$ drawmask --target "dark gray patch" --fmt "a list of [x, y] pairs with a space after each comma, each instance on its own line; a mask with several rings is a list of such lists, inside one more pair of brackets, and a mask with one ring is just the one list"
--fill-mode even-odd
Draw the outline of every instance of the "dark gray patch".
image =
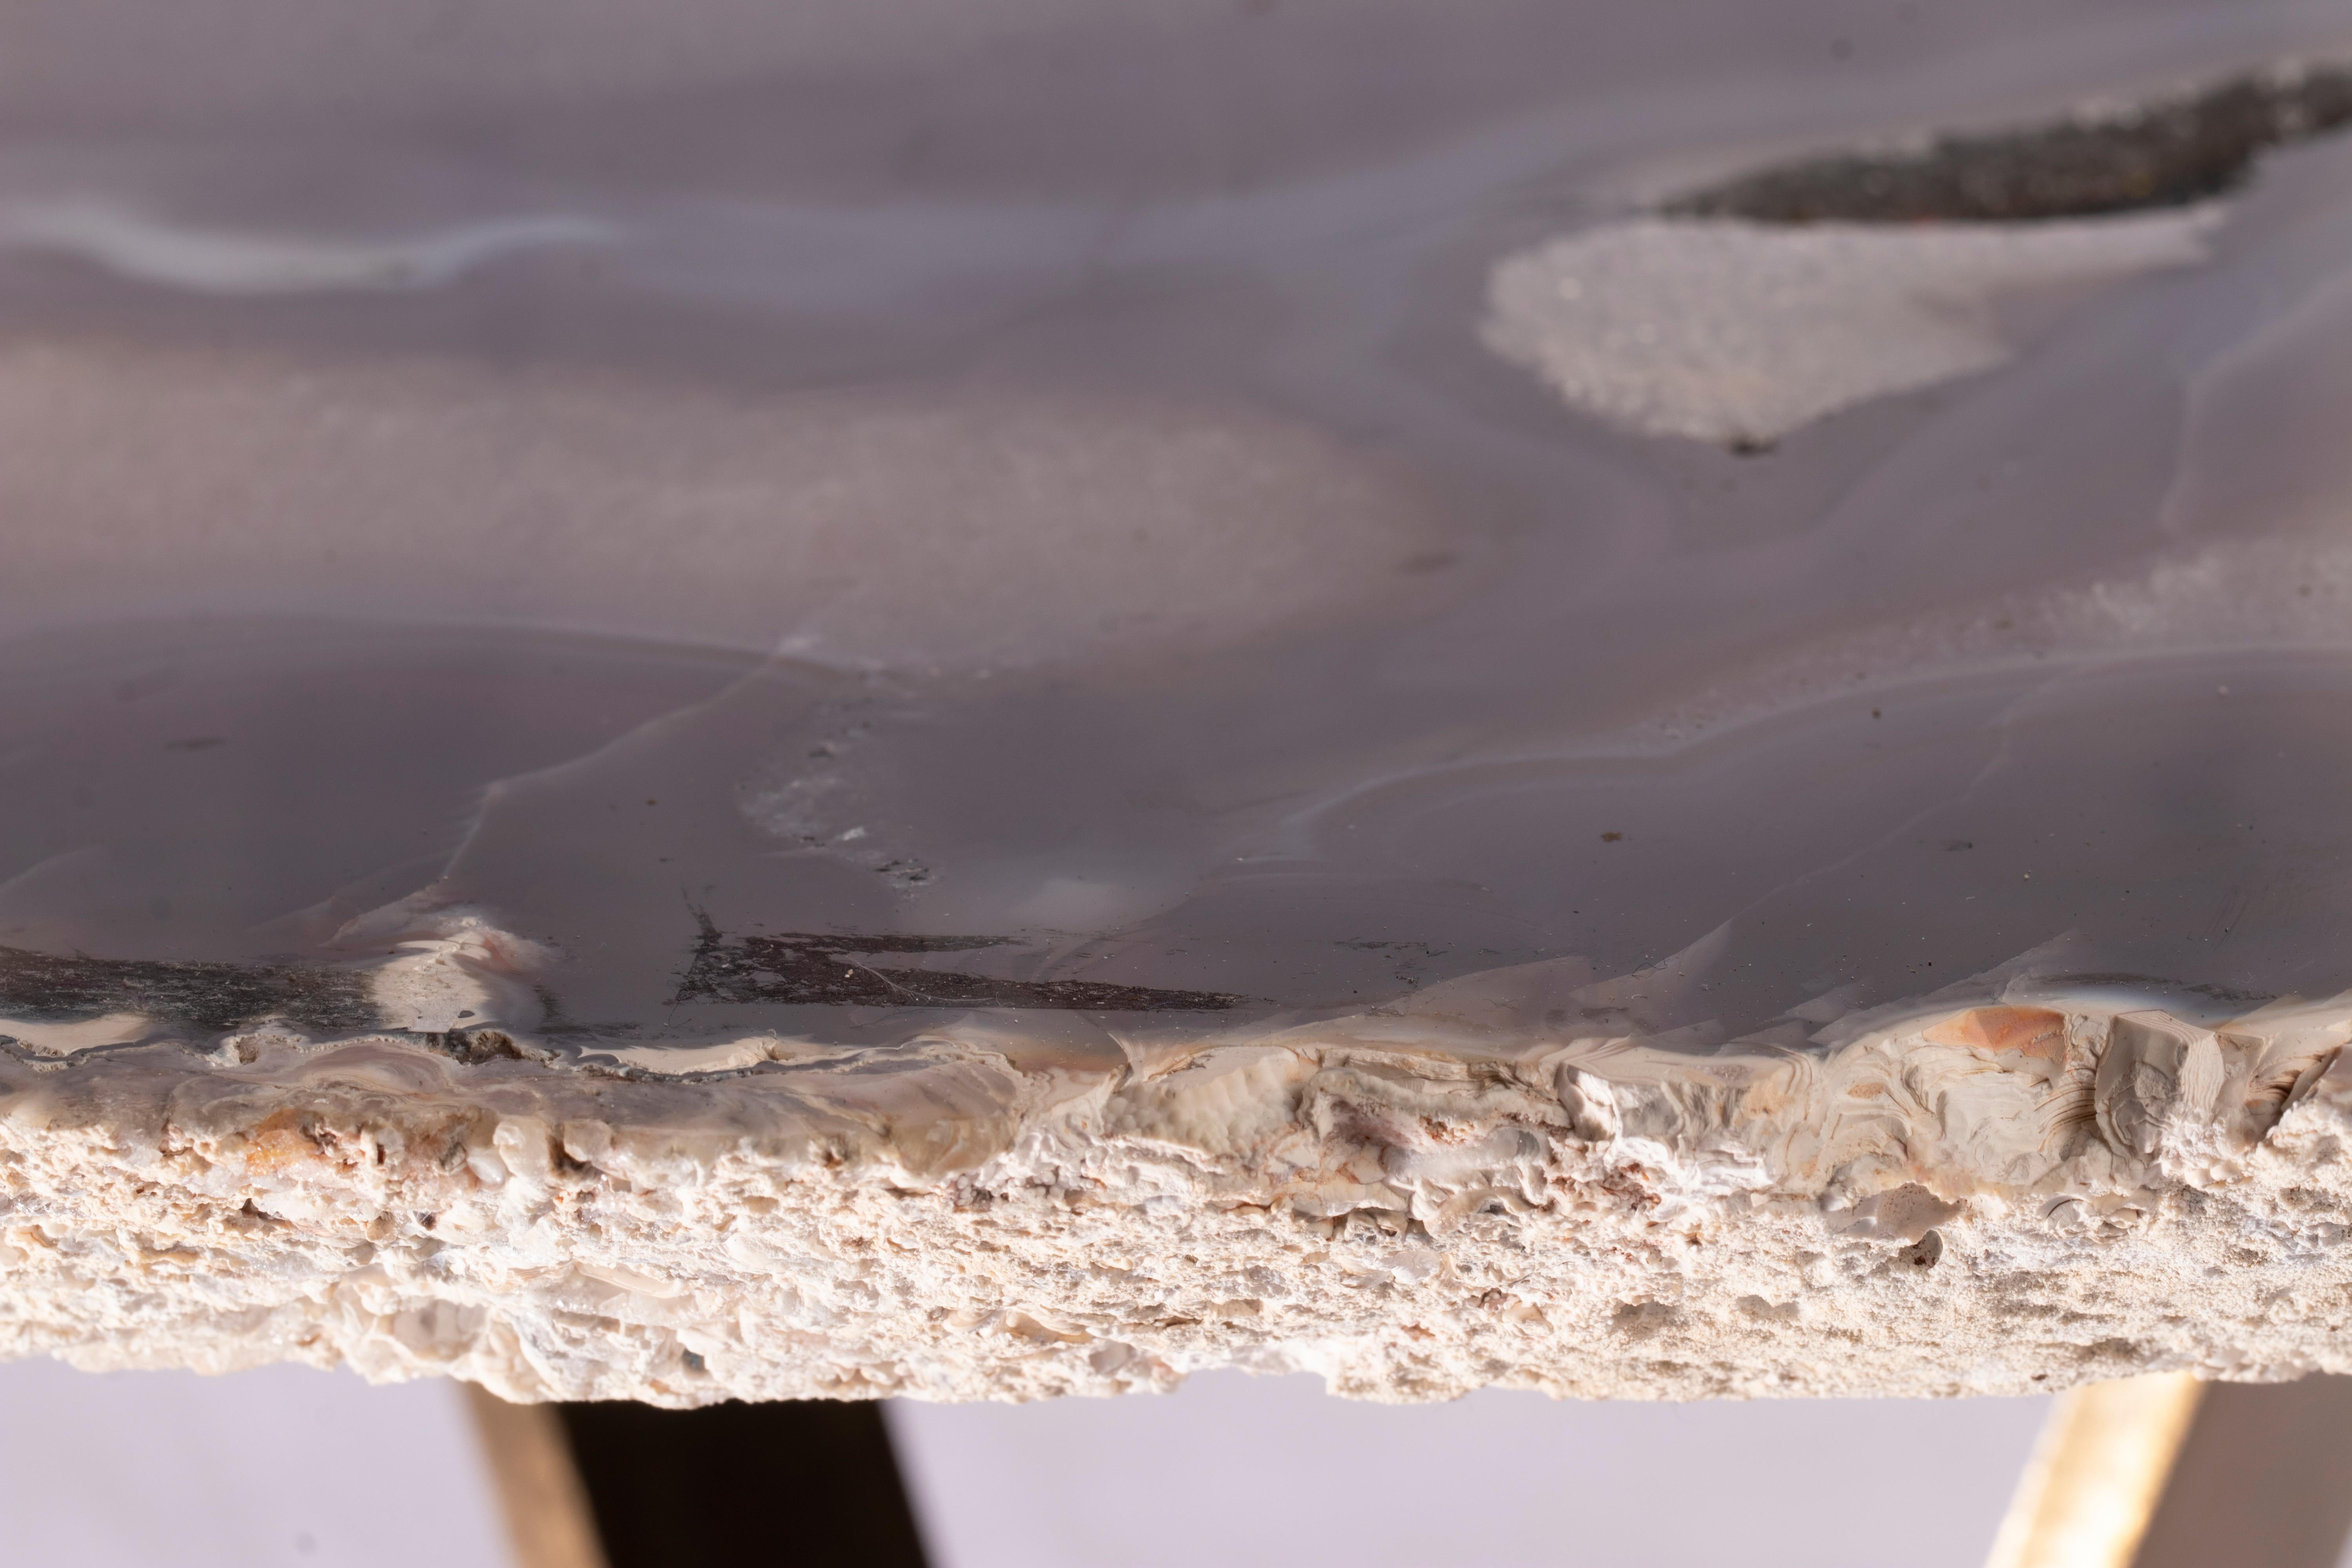
[[2193, 96], [2159, 100], [2109, 118], [2079, 118], [1990, 134], [1941, 137], [1918, 153], [1884, 155], [1853, 154], [1798, 162], [1743, 175], [1677, 198], [1663, 209], [1675, 216], [1743, 218], [1774, 225], [1832, 221], [1890, 224], [1939, 220], [1992, 222], [2081, 216], [2186, 205], [2222, 194], [2241, 183], [2261, 153], [2352, 123], [2352, 69], [2317, 68], [2299, 73], [2238, 78]]
[[221, 1034], [274, 1017], [308, 1031], [329, 1034], [375, 1027], [379, 1017], [364, 975], [349, 971], [290, 965], [104, 959], [57, 955], [0, 946], [0, 1011], [48, 1022], [63, 1022], [129, 1012], [205, 1033]]
[[1025, 1008], [1075, 1011], [1223, 1011], [1247, 1000], [1233, 994], [1076, 981], [1021, 981], [956, 971], [873, 966], [850, 955], [961, 952], [1010, 945], [1008, 938], [910, 935], [833, 935], [796, 933], [730, 939], [703, 917], [695, 953], [675, 993], [674, 1002], [765, 1003], [931, 1008]]
[[488, 1028], [468, 1030], [456, 1029], [445, 1032], [423, 1035], [425, 1045], [465, 1065], [480, 1065], [498, 1060], [552, 1060], [552, 1052], [529, 1049], [503, 1031]]
[[1900, 1255], [1903, 1265], [1910, 1268], [1922, 1270], [1933, 1268], [1944, 1253], [1944, 1244], [1939, 1232], [1930, 1229], [1916, 1243], [1904, 1249]]

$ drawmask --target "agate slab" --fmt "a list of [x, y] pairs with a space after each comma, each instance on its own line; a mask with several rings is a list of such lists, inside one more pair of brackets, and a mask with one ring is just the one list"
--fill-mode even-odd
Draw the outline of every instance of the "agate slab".
[[2352, 1041], [2352, 457], [2351, 31], [2290, 5], [1690, 6], [1671, 19], [1559, 5], [880, 8], [781, 17], [709, 4], [655, 48], [631, 6], [563, 20], [561, 69], [488, 9], [380, 8], [390, 53], [257, 0], [220, 0], [252, 47], [163, 71], [110, 5], [57, 10], [0, 139], [0, 1351], [100, 1365], [344, 1362], [378, 1379], [452, 1373], [516, 1398], [1009, 1397], [1168, 1387], [1195, 1369], [1315, 1370], [1348, 1394], [1433, 1399], [1494, 1384], [1591, 1395], [2025, 1392], [2145, 1369], [2253, 1378], [2349, 1369]]

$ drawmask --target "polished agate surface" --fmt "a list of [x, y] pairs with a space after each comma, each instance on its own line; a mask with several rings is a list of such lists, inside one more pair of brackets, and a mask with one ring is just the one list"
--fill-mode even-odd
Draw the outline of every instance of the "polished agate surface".
[[684, 7], [373, 7], [362, 22], [226, 0], [159, 17], [124, 4], [20, 6], [0, 157], [0, 1034], [25, 1062], [395, 1033], [456, 1056], [700, 1074], [977, 1029], [1019, 1063], [1081, 1062], [1336, 1019], [1452, 1051], [1594, 1032], [1670, 1053], [1818, 1048], [1823, 1029], [1981, 977], [2207, 1024], [2352, 986], [2352, 102], [2344, 19], [2284, 5], [1340, 5]]

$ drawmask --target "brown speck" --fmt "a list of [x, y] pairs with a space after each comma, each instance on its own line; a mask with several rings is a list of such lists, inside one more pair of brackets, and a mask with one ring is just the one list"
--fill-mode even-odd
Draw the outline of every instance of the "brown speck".
[[1620, 842], [1623, 837], [1621, 831], [1604, 831], [1601, 836], [1602, 842]]

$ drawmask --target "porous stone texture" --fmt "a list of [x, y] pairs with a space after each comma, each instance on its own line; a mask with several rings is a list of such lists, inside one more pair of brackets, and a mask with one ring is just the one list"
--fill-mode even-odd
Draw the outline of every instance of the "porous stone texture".
[[1413, 1401], [1499, 1384], [1578, 1396], [2015, 1394], [2164, 1367], [2249, 1380], [2352, 1369], [2342, 1328], [2352, 1312], [2352, 1083], [2327, 1073], [2352, 1028], [2346, 1002], [2277, 1002], [2220, 1019], [2102, 988], [1994, 973], [1918, 1002], [1690, 1054], [1633, 1029], [1602, 992], [1642, 993], [1645, 977], [1568, 990], [1552, 963], [1449, 984], [1361, 1016], [1176, 1044], [1129, 1041], [1124, 1068], [1060, 1063], [976, 1016], [889, 1051], [768, 1043], [761, 1067], [672, 1077], [570, 1059], [499, 1034], [378, 1035], [326, 1045], [261, 1030], [208, 1049], [164, 1044], [0, 1057], [0, 1350], [97, 1367], [345, 1363], [373, 1380], [452, 1373], [515, 1399], [1008, 1398], [1167, 1388], [1204, 1367], [1318, 1371], [1343, 1395]]

